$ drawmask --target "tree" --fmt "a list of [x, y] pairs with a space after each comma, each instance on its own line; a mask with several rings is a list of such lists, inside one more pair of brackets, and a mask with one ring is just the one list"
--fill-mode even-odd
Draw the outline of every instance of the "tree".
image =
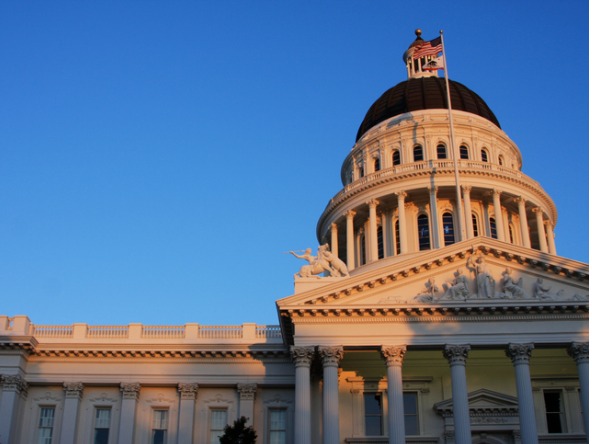
[[235, 420], [233, 425], [226, 425], [224, 429], [224, 434], [220, 438], [220, 444], [255, 444], [256, 442], [257, 434], [251, 426], [246, 427], [247, 418], [243, 416], [237, 420]]

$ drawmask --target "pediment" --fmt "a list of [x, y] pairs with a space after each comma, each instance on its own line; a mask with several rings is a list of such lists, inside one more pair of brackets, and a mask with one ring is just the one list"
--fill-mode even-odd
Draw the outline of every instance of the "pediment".
[[401, 308], [429, 306], [445, 307], [472, 306], [521, 302], [532, 304], [563, 303], [575, 303], [588, 304], [588, 265], [556, 256], [486, 238], [477, 238], [408, 258], [388, 258], [377, 262], [365, 270], [362, 266], [349, 277], [339, 278], [310, 278], [311, 288], [276, 302], [280, 310], [334, 309], [338, 307], [343, 310], [366, 308], [382, 309], [390, 307]]
[[[486, 389], [479, 389], [468, 394], [468, 398], [469, 410], [472, 415], [485, 413], [492, 414], [498, 413], [518, 415], [518, 402], [516, 397], [493, 391]], [[450, 416], [453, 412], [453, 403], [452, 399], [446, 399], [434, 405], [434, 409], [442, 416]]]

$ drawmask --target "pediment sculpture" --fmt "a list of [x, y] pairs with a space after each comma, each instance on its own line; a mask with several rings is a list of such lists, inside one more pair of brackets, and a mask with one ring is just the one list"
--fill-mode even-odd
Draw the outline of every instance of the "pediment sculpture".
[[338, 256], [330, 251], [328, 244], [323, 244], [318, 247], [316, 256], [312, 254], [312, 249], [308, 248], [302, 252], [304, 254], [299, 254], [294, 251], [288, 252], [297, 258], [306, 260], [308, 264], [301, 267], [298, 273], [294, 275], [294, 279], [301, 278], [308, 278], [313, 277], [320, 278], [328, 276], [335, 277], [348, 277], [349, 273], [346, 264], [340, 260]]

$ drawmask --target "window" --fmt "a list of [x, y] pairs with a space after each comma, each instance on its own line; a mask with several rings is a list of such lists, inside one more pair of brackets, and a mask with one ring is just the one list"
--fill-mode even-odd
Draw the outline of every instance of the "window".
[[384, 258], [384, 242], [383, 229], [380, 225], [377, 229], [378, 259], [380, 259]]
[[500, 166], [503, 166], [504, 164], [504, 159], [502, 155], [501, 154], [498, 158], [498, 162]]
[[430, 241], [429, 221], [427, 215], [423, 214], [418, 216], [417, 220], [418, 230], [419, 250], [427, 250], [431, 248]]
[[454, 224], [453, 219], [453, 215], [449, 212], [445, 212], [442, 217], [444, 236], [444, 245], [447, 246], [453, 244], [455, 241]]
[[395, 245], [395, 254], [397, 254], [397, 255], [401, 253], [400, 241], [400, 237], [399, 220], [396, 220], [395, 225], [395, 236], [396, 240]]
[[479, 236], [478, 222], [477, 217], [475, 214], [472, 214], [471, 219], [472, 219], [472, 223], [473, 235], [475, 237]]
[[439, 144], [437, 147], [437, 159], [447, 159], [447, 155], [446, 146], [442, 144]]
[[403, 395], [404, 410], [405, 426], [405, 435], [419, 435], [419, 417], [418, 400], [418, 396], [417, 392], [404, 392]]
[[108, 444], [109, 438], [111, 410], [111, 408], [96, 408], [95, 413], [94, 443], [95, 444]]
[[364, 265], [366, 262], [366, 241], [365, 234], [361, 232], [359, 244], [360, 256], [360, 265]]
[[51, 406], [47, 407], [40, 407], [39, 425], [38, 444], [52, 444], [54, 422], [55, 414], [55, 407]]
[[223, 408], [214, 408], [210, 410], [210, 444], [219, 444], [219, 437], [223, 435], [225, 426], [227, 425], [227, 409]]
[[378, 157], [374, 159], [374, 171], [380, 171], [381, 167], [381, 162], [379, 157]]
[[424, 160], [423, 153], [423, 149], [421, 145], [418, 145], [413, 148], [413, 152], [414, 160], [415, 162]]
[[464, 145], [461, 145], [460, 148], [460, 159], [469, 159], [469, 156], [468, 147]]
[[401, 163], [400, 151], [397, 148], [395, 151], [394, 149], [392, 156], [392, 160], [393, 166], [400, 165]]
[[371, 393], [364, 393], [364, 413], [365, 435], [368, 436], [383, 436], [383, 415], [382, 394], [380, 393], [369, 392]]
[[364, 165], [362, 164], [360, 164], [359, 169], [359, 176], [360, 178], [364, 177], [365, 172], [364, 171]]
[[508, 225], [509, 239], [510, 243], [515, 243], [514, 233], [512, 225]]
[[491, 235], [492, 238], [496, 239], [498, 238], [497, 233], [496, 223], [495, 218], [489, 218], [489, 220]]
[[168, 409], [153, 409], [152, 433], [151, 444], [167, 444], [168, 415]]
[[561, 391], [557, 390], [545, 390], [543, 393], [544, 397], [546, 420], [548, 433], [562, 433], [566, 431], [565, 424], [565, 416]]
[[488, 162], [488, 154], [487, 150], [483, 149], [481, 151], [481, 160], [484, 162]]
[[270, 408], [268, 411], [268, 444], [285, 444], [287, 441], [287, 412], [285, 408]]

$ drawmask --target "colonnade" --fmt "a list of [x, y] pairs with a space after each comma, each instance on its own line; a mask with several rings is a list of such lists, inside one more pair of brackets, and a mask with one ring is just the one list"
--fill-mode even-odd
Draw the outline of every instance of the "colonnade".
[[[310, 370], [313, 359], [318, 352], [323, 368], [323, 416], [322, 420], [323, 444], [340, 444], [338, 413], [339, 401], [338, 374], [339, 362], [344, 356], [343, 347], [333, 347], [292, 346], [291, 351], [296, 370], [295, 387], [295, 407], [294, 444], [311, 444], [311, 395]], [[534, 344], [506, 344], [506, 355], [511, 359], [514, 369], [519, 410], [520, 432], [523, 444], [539, 444], [535, 418], [535, 411], [530, 372], [530, 359]], [[466, 371], [466, 364], [471, 347], [467, 344], [443, 346], [443, 355], [448, 361], [450, 368], [454, 422], [455, 444], [471, 444], [471, 425], [469, 409]], [[382, 345], [381, 352], [386, 364], [388, 411], [388, 444], [405, 444], [405, 422], [403, 406], [403, 382], [402, 365], [407, 349], [405, 345]], [[588, 391], [589, 387], [588, 362], [588, 343], [572, 343], [567, 351], [576, 363], [579, 378], [581, 403], [586, 433], [588, 435]]]
[[[379, 210], [380, 200], [373, 198], [365, 202], [366, 209], [351, 209], [345, 212], [339, 220], [331, 224], [329, 236], [332, 252], [338, 254], [340, 237], [346, 241], [344, 260], [350, 270], [360, 265], [360, 249], [365, 249], [366, 262], [372, 262], [379, 259], [378, 228], [381, 224]], [[408, 193], [404, 191], [394, 193], [397, 202], [396, 207], [383, 210], [383, 237], [385, 256], [388, 256], [387, 251], [391, 251], [394, 255], [417, 251], [419, 246], [413, 241], [417, 235], [413, 225], [409, 226], [411, 215], [409, 211]], [[489, 192], [493, 209], [491, 217], [482, 214], [482, 226], [486, 228], [485, 235], [492, 236], [490, 220], [494, 221], [496, 236], [499, 240], [531, 248], [531, 233], [526, 200], [521, 197], [511, 197], [518, 210], [516, 223], [519, 234], [511, 232], [511, 223], [504, 211], [501, 201], [502, 191], [494, 189]], [[457, 208], [453, 211], [455, 219], [455, 241], [474, 238], [474, 225], [471, 201], [471, 186], [462, 186], [462, 212]], [[540, 251], [552, 254], [556, 254], [552, 221], [545, 217], [544, 209], [531, 202], [529, 208], [535, 219], [536, 237]], [[428, 193], [431, 249], [444, 247], [442, 219], [438, 205], [438, 187], [432, 186], [427, 188]], [[356, 236], [362, 226], [365, 234], [365, 244], [361, 244]], [[365, 221], [355, 223], [355, 216], [360, 213], [369, 214]], [[394, 220], [398, 221], [398, 230], [394, 229]], [[345, 230], [345, 236], [340, 236], [341, 230]], [[390, 229], [384, 230], [384, 225], [389, 225]]]

